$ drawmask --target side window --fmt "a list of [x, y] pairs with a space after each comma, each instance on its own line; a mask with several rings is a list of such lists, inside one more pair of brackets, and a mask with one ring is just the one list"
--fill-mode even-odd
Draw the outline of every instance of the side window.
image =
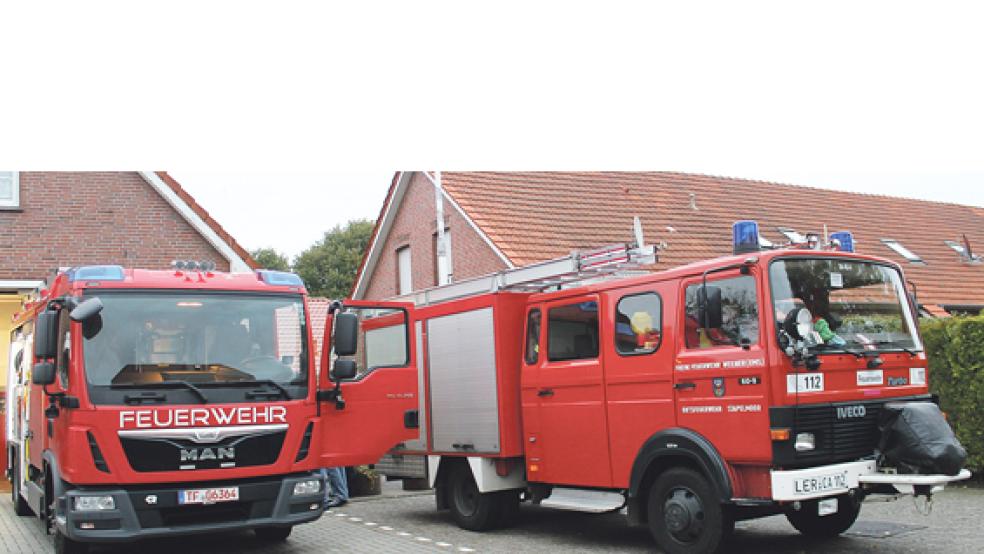
[[538, 360], [541, 323], [541, 312], [539, 308], [535, 308], [529, 312], [528, 316], [525, 352], [525, 361], [527, 365], [531, 365], [536, 364]]
[[615, 314], [615, 342], [617, 351], [622, 355], [649, 354], [654, 352], [659, 348], [661, 341], [661, 297], [655, 293], [642, 293], [623, 297], [619, 300]]
[[63, 388], [69, 387], [69, 371], [71, 355], [70, 321], [67, 308], [59, 311], [59, 317], [56, 368], [59, 379]]
[[552, 308], [548, 312], [548, 360], [555, 361], [594, 358], [598, 357], [598, 305], [596, 301], [590, 301]]
[[712, 285], [721, 289], [722, 305], [722, 325], [717, 328], [703, 329], [697, 311], [700, 282], [686, 288], [686, 315], [685, 328], [686, 344], [688, 348], [703, 348], [727, 345], [739, 346], [743, 343], [754, 344], [759, 341], [759, 312], [755, 281], [751, 275], [710, 281], [708, 285]]
[[[357, 379], [379, 367], [397, 367], [406, 365], [409, 359], [406, 311], [386, 308], [347, 308], [345, 312], [351, 312], [357, 314], [359, 321], [357, 352], [352, 358], [357, 363]], [[332, 360], [336, 357], [333, 351]]]

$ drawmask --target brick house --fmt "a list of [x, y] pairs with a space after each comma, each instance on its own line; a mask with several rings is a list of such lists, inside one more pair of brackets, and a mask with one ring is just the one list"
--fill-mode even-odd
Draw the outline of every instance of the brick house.
[[6, 381], [11, 315], [20, 308], [24, 294], [37, 287], [59, 267], [92, 264], [116, 264], [133, 267], [167, 268], [174, 259], [211, 260], [223, 271], [252, 271], [257, 262], [166, 172], [0, 172], [0, 391]]
[[[860, 194], [756, 181], [676, 173], [560, 172], [513, 173], [451, 172], [442, 174], [444, 224], [451, 236], [451, 275], [455, 281], [565, 255], [571, 251], [633, 240], [632, 216], [642, 219], [647, 244], [666, 243], [657, 266], [666, 268], [731, 253], [731, 224], [740, 219], [758, 220], [765, 244], [782, 244], [806, 234], [852, 230], [858, 252], [890, 258], [905, 267], [907, 278], [916, 285], [923, 311], [935, 315], [984, 309], [984, 264], [974, 250], [984, 254], [984, 208], [879, 195]], [[353, 298], [383, 299], [436, 285], [443, 276], [436, 260], [435, 186], [420, 172], [400, 172], [394, 176], [353, 288]]]

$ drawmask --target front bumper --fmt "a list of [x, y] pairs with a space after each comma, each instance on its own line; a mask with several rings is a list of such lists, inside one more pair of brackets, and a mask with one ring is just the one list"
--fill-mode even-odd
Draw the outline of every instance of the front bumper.
[[797, 501], [828, 497], [843, 494], [866, 485], [873, 486], [891, 486], [901, 493], [912, 494], [917, 486], [933, 488], [945, 486], [946, 483], [967, 479], [972, 474], [964, 468], [957, 476], [933, 475], [894, 474], [879, 471], [875, 460], [866, 460], [791, 470], [771, 470], [772, 498], [776, 501]]
[[[56, 524], [59, 532], [72, 539], [84, 542], [123, 542], [146, 538], [216, 532], [261, 527], [290, 526], [316, 520], [323, 514], [325, 484], [320, 472], [314, 472], [239, 481], [199, 482], [153, 486], [115, 487], [87, 487], [69, 490], [59, 500]], [[180, 505], [177, 499], [180, 490], [238, 486], [240, 499], [235, 502], [222, 502], [206, 505]], [[74, 497], [83, 495], [105, 495], [114, 497], [115, 506], [114, 510], [74, 512]], [[321, 491], [314, 494], [293, 496], [295, 483], [310, 479], [322, 480]]]

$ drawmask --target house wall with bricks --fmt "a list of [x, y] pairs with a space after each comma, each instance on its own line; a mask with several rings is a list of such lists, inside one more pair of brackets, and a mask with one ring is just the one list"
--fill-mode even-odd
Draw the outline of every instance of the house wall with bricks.
[[[398, 273], [397, 250], [409, 246], [411, 254], [411, 266], [413, 291], [437, 285], [437, 266], [435, 236], [437, 230], [435, 193], [433, 185], [421, 173], [414, 173], [394, 219], [393, 224], [383, 244], [375, 247], [382, 248], [380, 256], [369, 278], [364, 299], [383, 299], [395, 296], [398, 290]], [[456, 281], [495, 272], [506, 268], [506, 264], [448, 201], [444, 200], [443, 208], [446, 228], [451, 231], [453, 275]]]
[[229, 271], [229, 262], [136, 172], [21, 172], [20, 177], [20, 208], [0, 211], [0, 279], [44, 280], [57, 267], [91, 264], [113, 264], [151, 269], [167, 269], [173, 259], [211, 260], [220, 271]]

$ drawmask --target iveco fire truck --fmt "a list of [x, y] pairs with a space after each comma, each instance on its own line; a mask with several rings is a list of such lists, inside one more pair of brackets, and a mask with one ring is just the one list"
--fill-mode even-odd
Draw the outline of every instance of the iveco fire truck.
[[647, 525], [661, 548], [670, 553], [710, 552], [720, 548], [737, 519], [784, 513], [795, 528], [806, 535], [835, 536], [851, 527], [866, 495], [903, 492], [927, 495], [948, 482], [970, 477], [958, 464], [953, 474], [909, 472], [879, 454], [879, 413], [892, 403], [933, 403], [927, 387], [927, 361], [918, 332], [916, 308], [898, 264], [854, 252], [851, 234], [761, 251], [755, 222], [736, 225], [735, 255], [656, 272], [639, 272], [637, 261], [653, 261], [653, 247], [615, 246], [413, 293], [417, 364], [420, 371], [419, 437], [387, 455], [377, 467], [392, 475], [427, 477], [436, 490], [438, 509], [448, 509], [460, 527], [483, 531], [515, 518], [520, 500], [549, 504], [551, 495], [567, 494], [566, 506], [594, 511], [615, 497], [605, 510], [623, 510], [632, 524]]
[[390, 340], [378, 350], [369, 350], [360, 322], [386, 316], [389, 339], [408, 332], [406, 305], [334, 305], [324, 335], [336, 340], [317, 364], [307, 295], [301, 279], [293, 274], [263, 270], [248, 274], [220, 273], [208, 262], [177, 262], [171, 271], [140, 270], [108, 265], [77, 267], [58, 272], [14, 317], [9, 365], [7, 443], [13, 504], [18, 515], [39, 517], [43, 530], [54, 533], [55, 552], [84, 552], [89, 543], [130, 541], [142, 538], [248, 528], [261, 540], [285, 540], [294, 525], [319, 518], [323, 510], [324, 486], [319, 468], [369, 463], [418, 431], [407, 427], [406, 412], [416, 410], [416, 372], [410, 340]]

